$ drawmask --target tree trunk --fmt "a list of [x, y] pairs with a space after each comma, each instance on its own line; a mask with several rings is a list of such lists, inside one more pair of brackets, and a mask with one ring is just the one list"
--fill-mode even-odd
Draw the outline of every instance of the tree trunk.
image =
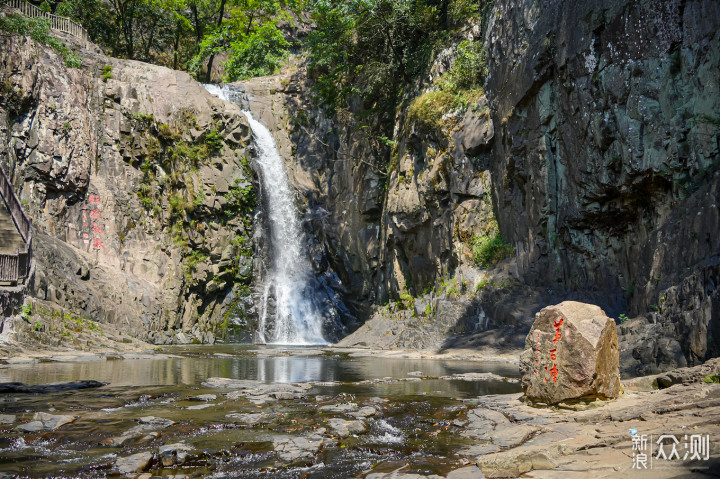
[[[212, 66], [215, 54], [211, 53], [208, 60], [206, 78], [206, 83], [211, 83]], [[221, 4], [220, 4], [218, 21], [216, 26], [218, 29], [221, 28], [224, 15], [224, 11], [226, 2], [226, 0], [221, 0]]]
[[178, 52], [180, 39], [181, 35], [182, 25], [181, 21], [177, 21], [176, 32], [174, 44], [173, 63], [173, 69], [177, 71], [178, 63]]
[[195, 32], [197, 44], [198, 48], [202, 41], [203, 31], [202, 27], [200, 24], [198, 11], [196, 5], [192, 5], [191, 8], [195, 25]]

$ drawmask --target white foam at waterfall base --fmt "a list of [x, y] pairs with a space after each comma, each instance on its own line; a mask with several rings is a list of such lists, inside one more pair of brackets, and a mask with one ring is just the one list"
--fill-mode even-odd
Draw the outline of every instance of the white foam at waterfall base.
[[[267, 200], [267, 216], [269, 221], [271, 258], [264, 289], [257, 334], [257, 340], [262, 343], [288, 345], [310, 345], [327, 344], [322, 332], [322, 317], [312, 301], [314, 295], [308, 281], [313, 273], [303, 247], [305, 243], [292, 193], [282, 160], [273, 137], [267, 128], [253, 118], [250, 112], [243, 111], [249, 122], [257, 151], [263, 193]], [[234, 94], [227, 86], [205, 84], [205, 88], [212, 94], [224, 100], [232, 101]], [[269, 302], [275, 298], [275, 318], [269, 318]]]
[[260, 334], [264, 336], [268, 328], [267, 307], [270, 296], [273, 292], [276, 302], [274, 325], [271, 338], [261, 338], [270, 343], [283, 344], [322, 344], [326, 343], [322, 333], [322, 318], [312, 301], [313, 294], [307, 282], [312, 272], [304, 250], [304, 238], [282, 159], [277, 149], [274, 138], [267, 128], [253, 118], [249, 112], [244, 111], [252, 130], [257, 151], [263, 191], [267, 199], [267, 214], [270, 228], [271, 260], [265, 293], [264, 305], [260, 321]]

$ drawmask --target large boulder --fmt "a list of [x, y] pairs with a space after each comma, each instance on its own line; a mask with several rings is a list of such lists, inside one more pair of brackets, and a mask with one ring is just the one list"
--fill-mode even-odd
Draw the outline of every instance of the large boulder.
[[522, 387], [526, 397], [533, 401], [549, 404], [556, 404], [563, 401], [584, 398], [616, 398], [621, 391], [619, 372], [619, 352], [617, 332], [614, 321], [606, 316], [602, 309], [594, 305], [570, 301], [566, 301], [556, 305], [547, 307], [538, 312], [533, 325], [526, 339], [525, 349], [521, 356], [520, 369], [522, 376]]

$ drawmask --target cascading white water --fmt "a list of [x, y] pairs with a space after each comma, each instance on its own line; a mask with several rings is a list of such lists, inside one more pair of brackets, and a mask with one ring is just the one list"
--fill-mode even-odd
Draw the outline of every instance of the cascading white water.
[[234, 101], [233, 94], [235, 93], [226, 86], [228, 85], [223, 85], [221, 86], [213, 84], [203, 84], [204, 88], [210, 93], [214, 96], [226, 101]]
[[[312, 300], [314, 295], [307, 281], [313, 272], [303, 249], [304, 237], [283, 162], [270, 131], [252, 117], [250, 112], [244, 111], [252, 130], [257, 151], [263, 192], [267, 200], [267, 215], [269, 223], [271, 260], [268, 270], [262, 302], [258, 327], [258, 340], [265, 343], [296, 345], [326, 344], [322, 330], [322, 317]], [[231, 91], [225, 87], [205, 85], [206, 89], [212, 94], [226, 100], [231, 100]], [[275, 318], [268, 318], [271, 297], [275, 297]]]
[[257, 150], [263, 191], [267, 198], [267, 215], [269, 220], [271, 239], [271, 259], [260, 323], [260, 334], [264, 335], [267, 328], [268, 301], [273, 291], [276, 301], [273, 338], [265, 338], [269, 342], [283, 344], [318, 344], [325, 343], [322, 332], [322, 319], [311, 299], [313, 295], [308, 286], [308, 279], [312, 273], [310, 265], [303, 250], [304, 238], [282, 159], [276, 147], [275, 141], [269, 130], [253, 118], [250, 112], [244, 111], [252, 129]]

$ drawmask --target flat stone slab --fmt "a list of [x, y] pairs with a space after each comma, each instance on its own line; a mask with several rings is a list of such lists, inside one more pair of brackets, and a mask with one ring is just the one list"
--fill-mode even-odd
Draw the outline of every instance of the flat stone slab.
[[459, 454], [463, 456], [476, 457], [489, 454], [501, 451], [497, 445], [493, 444], [480, 444], [466, 447], [459, 451]]
[[0, 425], [4, 425], [11, 424], [15, 423], [16, 420], [16, 416], [14, 415], [0, 414]]
[[348, 413], [349, 415], [356, 418], [360, 418], [360, 419], [377, 415], [378, 413], [377, 409], [371, 406], [365, 406], [356, 411]]
[[357, 411], [359, 406], [351, 404], [344, 403], [341, 404], [326, 405], [319, 407], [319, 411], [346, 414]]
[[527, 425], [521, 424], [502, 424], [495, 427], [493, 431], [491, 439], [492, 443], [503, 448], [510, 448], [515, 447], [525, 442], [537, 429]]
[[176, 423], [170, 419], [160, 418], [152, 416], [145, 416], [147, 417], [142, 417], [138, 420], [142, 424], [162, 428], [168, 427]]
[[514, 382], [518, 380], [508, 378], [492, 373], [480, 373], [472, 372], [470, 373], [458, 373], [448, 376], [442, 376], [438, 379], [449, 380], [476, 381], [492, 381], [490, 380]]
[[204, 394], [196, 396], [189, 398], [189, 399], [193, 401], [198, 401], [211, 402], [217, 400], [217, 396], [214, 394]]
[[451, 471], [446, 477], [446, 479], [482, 479], [485, 477], [480, 469], [476, 466], [468, 466]]
[[152, 452], [142, 452], [126, 457], [121, 457], [116, 460], [116, 466], [121, 474], [128, 474], [142, 472], [149, 467], [153, 457]]
[[42, 412], [34, 413], [33, 420], [25, 424], [16, 427], [15, 429], [20, 431], [29, 432], [52, 431], [75, 421], [77, 417], [69, 415], [53, 415]]
[[231, 413], [224, 416], [229, 419], [235, 422], [238, 422], [250, 425], [253, 425], [265, 422], [269, 422], [272, 418], [272, 416], [268, 414], [264, 413]]
[[292, 436], [288, 436], [276, 439], [273, 442], [274, 449], [280, 459], [287, 462], [294, 462], [300, 460], [312, 459], [317, 454], [324, 442], [322, 435], [326, 430], [322, 428], [312, 434], [296, 437]]

